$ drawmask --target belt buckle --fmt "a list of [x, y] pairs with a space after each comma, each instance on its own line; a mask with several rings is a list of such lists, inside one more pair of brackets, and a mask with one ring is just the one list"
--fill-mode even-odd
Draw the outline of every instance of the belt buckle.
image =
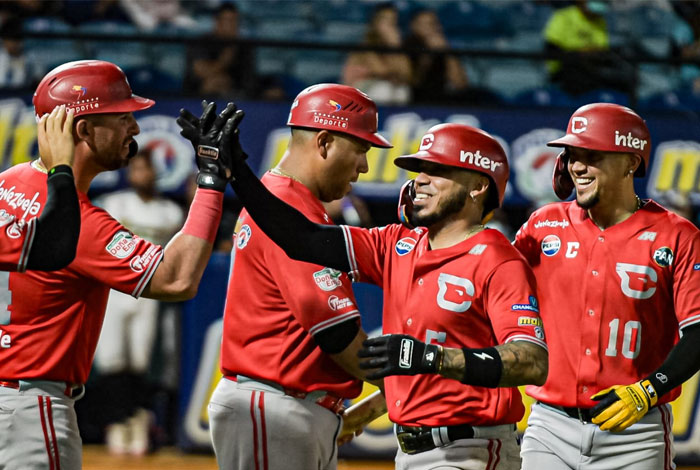
[[402, 451], [403, 452], [410, 455], [414, 454], [418, 451], [415, 449], [409, 449], [406, 445], [405, 441], [404, 440], [407, 436], [411, 438], [411, 433], [403, 432], [401, 433], [397, 433], [397, 440]]

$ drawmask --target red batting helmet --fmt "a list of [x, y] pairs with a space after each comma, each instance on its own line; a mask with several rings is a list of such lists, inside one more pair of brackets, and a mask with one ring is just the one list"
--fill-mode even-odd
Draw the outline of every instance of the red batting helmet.
[[509, 175], [509, 167], [505, 151], [502, 147], [491, 135], [484, 131], [467, 125], [448, 123], [434, 126], [424, 135], [417, 153], [398, 157], [393, 160], [396, 165], [406, 170], [418, 172], [420, 161], [426, 161], [444, 165], [472, 170], [483, 174], [489, 177], [497, 190], [498, 199], [489, 207], [485, 207], [487, 213], [502, 204]]
[[331, 130], [352, 135], [371, 143], [374, 147], [388, 148], [392, 147], [391, 143], [377, 132], [378, 128], [378, 115], [376, 105], [366, 94], [350, 86], [334, 84], [317, 84], [306, 88], [298, 94], [292, 105], [288, 119], [287, 126], [300, 127]]
[[34, 94], [33, 100], [36, 116], [39, 117], [52, 111], [56, 106], [64, 104], [70, 109], [74, 109], [75, 115], [131, 112], [146, 109], [156, 104], [153, 100], [134, 95], [123, 71], [117, 66], [109, 62], [97, 60], [82, 60], [66, 63], [57, 67], [48, 73], [40, 82]]
[[[635, 172], [635, 176], [644, 176], [649, 163], [651, 148], [651, 140], [649, 131], [643, 119], [631, 109], [620, 105], [609, 103], [592, 103], [581, 107], [574, 112], [569, 121], [566, 135], [547, 144], [553, 147], [565, 147], [572, 146], [596, 151], [609, 152], [631, 153], [641, 156], [642, 162]], [[557, 158], [553, 178], [553, 187], [558, 197], [565, 199], [569, 197], [574, 188], [566, 163], [566, 155], [563, 151]]]

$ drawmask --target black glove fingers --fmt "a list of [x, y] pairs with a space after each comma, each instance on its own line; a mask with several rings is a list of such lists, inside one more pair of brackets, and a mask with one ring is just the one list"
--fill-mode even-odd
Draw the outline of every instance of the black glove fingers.
[[[200, 118], [199, 126], [202, 134], [207, 133], [216, 118], [216, 102], [212, 102], [207, 104]], [[202, 101], [203, 107], [206, 101]]]
[[594, 406], [591, 410], [591, 416], [595, 417], [617, 401], [621, 399], [619, 397], [614, 390], [596, 400], [600, 400], [599, 403]]

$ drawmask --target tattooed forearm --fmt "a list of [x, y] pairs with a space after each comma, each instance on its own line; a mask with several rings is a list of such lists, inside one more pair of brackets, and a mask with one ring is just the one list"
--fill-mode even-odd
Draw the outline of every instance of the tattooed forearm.
[[515, 341], [509, 343], [503, 344], [496, 347], [502, 360], [503, 368], [501, 379], [499, 383], [499, 387], [510, 387], [528, 384], [543, 385], [546, 380], [548, 372], [548, 352], [543, 348], [533, 343], [525, 341]]
[[465, 360], [464, 355], [461, 349], [451, 348], [444, 348], [444, 355], [440, 374], [445, 377], [459, 380], [464, 376], [465, 366]]

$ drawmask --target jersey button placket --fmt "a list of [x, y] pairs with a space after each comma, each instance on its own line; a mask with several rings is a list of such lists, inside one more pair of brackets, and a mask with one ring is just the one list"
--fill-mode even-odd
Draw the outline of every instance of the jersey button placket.
[[602, 318], [602, 307], [604, 300], [605, 284], [605, 277], [607, 254], [607, 244], [603, 243], [605, 237], [597, 234], [589, 258], [590, 262], [587, 267], [588, 274], [580, 287], [583, 303], [586, 307], [581, 312], [581, 322], [579, 327], [581, 331], [581, 340], [578, 352], [580, 359], [577, 371], [577, 380], [579, 384], [585, 384], [578, 389], [581, 399], [588, 400], [590, 396], [588, 384], [595, 383], [596, 379], [596, 373], [599, 369], [599, 358], [597, 346], [598, 345]]

